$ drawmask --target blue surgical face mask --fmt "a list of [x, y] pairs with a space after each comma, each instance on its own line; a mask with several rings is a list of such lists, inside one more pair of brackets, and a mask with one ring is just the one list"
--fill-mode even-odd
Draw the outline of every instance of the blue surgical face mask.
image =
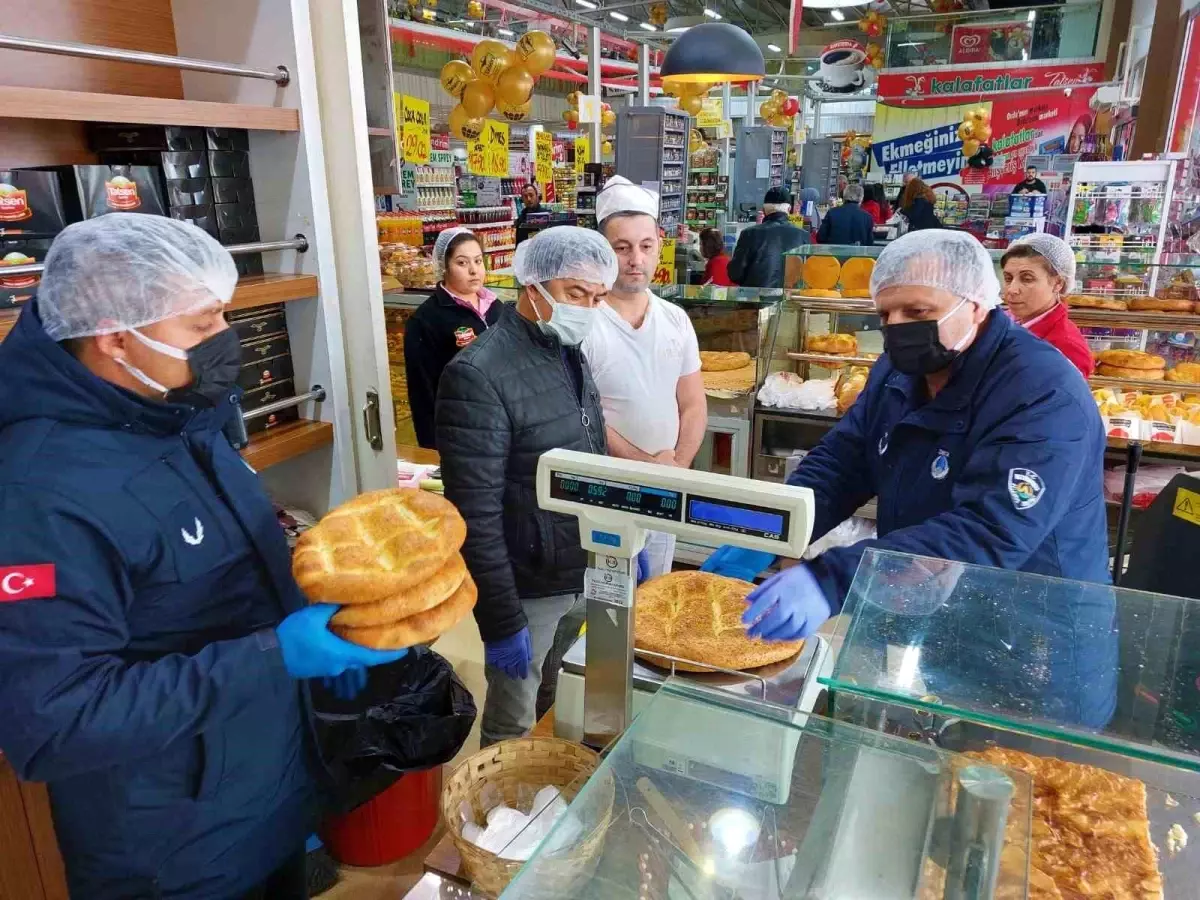
[[536, 304], [533, 304], [535, 314], [538, 318], [538, 327], [544, 333], [556, 336], [565, 346], [576, 346], [582, 343], [590, 331], [594, 322], [595, 309], [582, 307], [556, 301], [542, 284], [535, 282], [534, 287], [551, 306], [551, 315], [549, 320], [543, 320]]

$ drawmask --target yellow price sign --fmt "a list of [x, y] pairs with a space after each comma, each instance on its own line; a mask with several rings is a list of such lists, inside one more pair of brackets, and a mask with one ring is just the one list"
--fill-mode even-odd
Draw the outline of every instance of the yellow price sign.
[[718, 128], [723, 118], [723, 100], [719, 97], [707, 97], [703, 100], [701, 112], [696, 116], [696, 128]]
[[590, 162], [590, 138], [586, 136], [580, 136], [575, 139], [575, 171], [578, 176], [584, 174], [584, 167], [586, 163]]
[[535, 161], [535, 179], [538, 183], [545, 184], [551, 182], [553, 178], [553, 137], [549, 132], [541, 131], [536, 134]]
[[673, 284], [675, 280], [676, 240], [668, 238], [663, 240], [658, 264], [651, 283], [658, 285], [666, 285]]
[[431, 143], [430, 106], [428, 102], [415, 97], [395, 94], [394, 101], [400, 101], [394, 107], [400, 120], [399, 134], [402, 157], [405, 162], [413, 164], [429, 164], [432, 150]]
[[470, 144], [468, 154], [468, 171], [475, 175], [500, 178], [507, 177], [509, 173], [509, 125], [488, 119], [484, 123], [484, 127], [477, 140]]

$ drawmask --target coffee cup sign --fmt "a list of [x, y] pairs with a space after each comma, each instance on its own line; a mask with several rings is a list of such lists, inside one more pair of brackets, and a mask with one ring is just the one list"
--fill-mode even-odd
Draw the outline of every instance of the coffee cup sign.
[[821, 51], [819, 75], [823, 88], [828, 91], [837, 92], [849, 92], [860, 88], [866, 83], [863, 68], [867, 57], [864, 47], [855, 40], [843, 39], [831, 43]]

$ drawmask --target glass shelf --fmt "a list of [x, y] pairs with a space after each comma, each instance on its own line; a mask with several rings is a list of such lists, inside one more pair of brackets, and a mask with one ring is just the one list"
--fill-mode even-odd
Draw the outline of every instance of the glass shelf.
[[836, 694], [896, 704], [940, 717], [959, 718], [989, 726], [1197, 772], [1200, 766], [1200, 632], [1192, 638], [1185, 625], [1200, 615], [1200, 607], [1188, 599], [1030, 574], [872, 550], [863, 555], [837, 628], [842, 644], [832, 676], [820, 679]]
[[[677, 898], [692, 900], [776, 900], [780, 897], [865, 897], [882, 900], [938, 896], [962, 863], [986, 857], [999, 872], [995, 896], [1026, 897], [1033, 787], [1027, 774], [994, 767], [933, 747], [780, 707], [741, 699], [673, 678], [658, 691], [593, 774], [532, 857], [501, 896], [503, 900]], [[982, 797], [988, 804], [991, 842], [965, 840], [965, 823]], [[979, 853], [980, 846], [996, 848], [999, 861]], [[962, 896], [992, 896], [985, 888]]]

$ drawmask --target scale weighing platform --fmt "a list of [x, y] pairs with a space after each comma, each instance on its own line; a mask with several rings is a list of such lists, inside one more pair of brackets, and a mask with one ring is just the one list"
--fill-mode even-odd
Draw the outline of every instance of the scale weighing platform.
[[[589, 553], [590, 563], [584, 581], [587, 633], [566, 656], [556, 709], [563, 720], [558, 734], [602, 747], [625, 730], [635, 712], [635, 680], [640, 692], [656, 690], [666, 676], [634, 660], [633, 611], [637, 569], [630, 562], [644, 546], [646, 530], [656, 530], [708, 545], [730, 544], [799, 559], [812, 533], [814, 498], [810, 489], [556, 449], [541, 456], [536, 480], [540, 507], [579, 518], [580, 543]], [[799, 713], [811, 708], [817, 689], [817, 678], [829, 657], [827, 643], [815, 637], [807, 642], [804, 651], [768, 678], [735, 672], [717, 672], [699, 677], [726, 681], [722, 686]]]

